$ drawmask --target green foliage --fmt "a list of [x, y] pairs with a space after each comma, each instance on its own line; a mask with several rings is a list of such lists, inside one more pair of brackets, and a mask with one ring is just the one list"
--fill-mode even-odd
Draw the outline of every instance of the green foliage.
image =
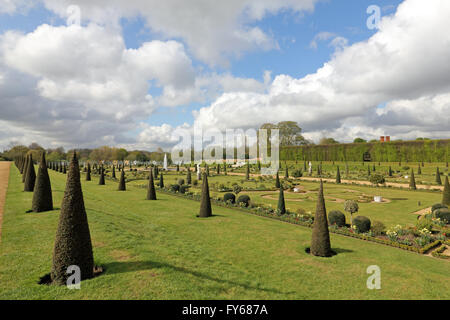
[[440, 208], [442, 209], [438, 209], [432, 212], [436, 219], [437, 218], [441, 219], [441, 220], [446, 222], [446, 224], [450, 224], [450, 210], [445, 208]]
[[374, 220], [371, 226], [371, 230], [375, 236], [378, 236], [383, 234], [386, 232], [386, 228], [384, 224], [381, 222], [376, 220]]
[[371, 222], [370, 219], [364, 216], [358, 216], [353, 219], [353, 225], [357, 227], [358, 232], [363, 233], [365, 233], [369, 231], [371, 226]]
[[336, 210], [334, 210], [328, 213], [328, 219], [329, 225], [335, 225], [339, 227], [341, 227], [345, 226], [346, 219], [344, 214], [340, 211]]
[[53, 210], [53, 206], [52, 191], [50, 180], [48, 173], [45, 157], [45, 152], [43, 152], [41, 158], [38, 170], [37, 178], [35, 184], [33, 195], [32, 206], [32, 212], [40, 212], [49, 211]]
[[174, 184], [170, 186], [171, 191], [174, 192], [179, 192], [180, 188], [180, 185], [178, 184]]
[[279, 196], [277, 208], [277, 213], [280, 214], [285, 214], [286, 212], [285, 201], [284, 196], [284, 192], [283, 188], [280, 188], [279, 191]]
[[333, 253], [331, 247], [329, 233], [325, 203], [323, 192], [323, 184], [321, 180], [318, 196], [314, 221], [312, 233], [312, 238], [310, 251], [312, 255], [323, 257], [330, 257]]
[[430, 231], [431, 231], [433, 227], [433, 223], [432, 220], [425, 217], [420, 217], [416, 222], [416, 226], [418, 230], [421, 230], [426, 229]]
[[444, 208], [448, 209], [448, 206], [444, 204], [440, 203], [438, 203], [434, 204], [431, 208], [431, 212], [433, 212], [438, 209]]
[[203, 174], [202, 193], [201, 197], [200, 210], [199, 217], [204, 218], [211, 217], [212, 215], [211, 201], [209, 192], [208, 177], [206, 173]]
[[250, 203], [250, 197], [247, 195], [242, 195], [240, 196], [239, 196], [237, 200], [237, 204], [243, 206], [248, 207]]
[[448, 176], [446, 176], [445, 179], [444, 188], [443, 193], [442, 204], [449, 205], [450, 205], [450, 186]]
[[356, 201], [352, 200], [346, 200], [344, 204], [344, 210], [352, 214], [356, 212], [358, 212], [359, 208], [358, 203]]
[[384, 184], [385, 182], [385, 177], [381, 174], [376, 173], [376, 174], [371, 175], [369, 179], [370, 182], [375, 185]]
[[229, 202], [233, 204], [235, 203], [236, 199], [235, 195], [232, 193], [225, 193], [223, 199], [224, 202]]

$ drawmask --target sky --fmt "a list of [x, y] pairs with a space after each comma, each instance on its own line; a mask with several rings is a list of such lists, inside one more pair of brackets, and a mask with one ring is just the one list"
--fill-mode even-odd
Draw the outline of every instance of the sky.
[[[450, 0], [345, 0], [232, 0], [224, 1], [200, 0], [130, 0], [126, 1], [112, 0], [0, 0], [0, 151], [13, 143], [28, 144], [35, 141], [46, 147], [84, 148], [107, 145], [146, 150], [167, 149], [177, 143], [178, 137], [173, 133], [182, 130], [192, 131], [194, 127], [220, 130], [257, 128], [266, 122], [297, 121], [307, 139], [317, 142], [323, 137], [331, 137], [341, 142], [351, 142], [356, 138], [375, 139], [388, 134], [394, 139], [450, 138], [450, 33]], [[381, 20], [376, 19], [377, 9]]]

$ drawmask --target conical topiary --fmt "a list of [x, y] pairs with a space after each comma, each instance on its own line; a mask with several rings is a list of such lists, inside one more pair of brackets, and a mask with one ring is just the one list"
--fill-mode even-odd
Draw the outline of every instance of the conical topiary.
[[27, 192], [33, 192], [34, 190], [35, 183], [36, 177], [32, 156], [30, 153], [28, 163], [28, 167], [26, 171], [26, 173], [24, 185], [24, 191]]
[[223, 170], [225, 175], [227, 175], [227, 165], [228, 164], [224, 163], [224, 169]]
[[91, 181], [91, 168], [90, 163], [88, 163], [86, 175], [86, 181]]
[[29, 156], [27, 155], [25, 159], [23, 172], [22, 177], [22, 182], [25, 183], [26, 173], [26, 172], [28, 169]]
[[[157, 200], [156, 195], [152, 170], [150, 170], [149, 175], [149, 179], [147, 193], [147, 200]], [[161, 176], [162, 178], [162, 173]]]
[[391, 166], [389, 166], [389, 170], [388, 173], [389, 177], [392, 177], [393, 174]]
[[45, 158], [45, 151], [42, 152], [41, 160], [39, 165], [37, 177], [34, 189], [33, 197], [32, 202], [32, 212], [41, 212], [54, 210], [53, 209], [52, 190], [49, 176]]
[[160, 177], [159, 186], [160, 188], [164, 188], [164, 184], [163, 175], [161, 172]]
[[443, 193], [442, 204], [449, 206], [450, 206], [450, 188], [448, 176], [445, 177], [444, 188]]
[[416, 184], [415, 180], [414, 173], [413, 169], [411, 169], [411, 173], [410, 177], [409, 188], [413, 190], [414, 190], [418, 189], [416, 188]]
[[202, 193], [201, 197], [201, 201], [199, 217], [204, 218], [211, 217], [212, 215], [212, 211], [210, 198], [208, 181], [206, 173], [203, 173]]
[[65, 285], [68, 277], [67, 270], [69, 266], [75, 265], [80, 268], [81, 281], [93, 277], [94, 265], [92, 246], [88, 222], [84, 204], [83, 196], [81, 187], [79, 167], [75, 151], [69, 167], [64, 195], [62, 202], [53, 255], [53, 262], [51, 274], [51, 281], [56, 284]]
[[220, 175], [220, 166], [218, 163], [216, 166], [216, 174], [219, 175]]
[[115, 167], [113, 164], [112, 169], [112, 178], [115, 179], [116, 179]]
[[280, 188], [280, 183], [278, 170], [276, 174], [276, 179], [275, 186], [276, 188]]
[[250, 172], [249, 163], [247, 163], [246, 170], [246, 180], [249, 180], [250, 178]]
[[209, 167], [206, 163], [205, 167], [206, 165], [206, 174], [209, 178], [210, 174]]
[[279, 189], [279, 197], [278, 201], [277, 210], [278, 214], [285, 214], [286, 212], [285, 204], [284, 191], [282, 185]]
[[289, 179], [289, 173], [288, 168], [286, 165], [285, 174], [285, 179]]
[[186, 182], [187, 184], [191, 184], [192, 182], [191, 171], [189, 167], [187, 169]]
[[126, 191], [126, 187], [125, 178], [124, 170], [122, 170], [121, 173], [120, 179], [119, 181], [118, 190], [121, 191]]
[[342, 183], [341, 182], [341, 179], [339, 166], [337, 166], [336, 182], [338, 184]]
[[422, 174], [421, 169], [420, 163], [418, 166], [418, 174], [421, 175]]
[[310, 251], [312, 255], [323, 257], [330, 257], [333, 253], [331, 249], [327, 217], [324, 197], [323, 192], [323, 184], [321, 180], [320, 186], [313, 227], [312, 234], [312, 239]]
[[442, 185], [442, 181], [441, 180], [439, 167], [437, 167], [436, 170], [436, 184], [438, 185]]
[[104, 168], [102, 164], [99, 170], [100, 170], [99, 186], [100, 185], [105, 185], [105, 181]]

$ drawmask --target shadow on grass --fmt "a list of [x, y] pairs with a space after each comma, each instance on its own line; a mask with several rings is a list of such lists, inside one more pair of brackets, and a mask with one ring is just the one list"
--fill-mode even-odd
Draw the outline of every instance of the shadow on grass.
[[255, 287], [250, 285], [228, 280], [213, 277], [207, 274], [196, 271], [190, 270], [182, 267], [178, 267], [170, 264], [153, 261], [138, 261], [134, 262], [114, 262], [101, 264], [104, 268], [106, 274], [116, 274], [139, 271], [148, 270], [157, 268], [161, 268], [170, 269], [174, 271], [192, 275], [199, 278], [225, 284], [242, 287], [248, 290], [257, 290], [267, 292], [282, 294], [289, 294], [295, 292], [283, 292], [275, 289]]
[[217, 217], [227, 217], [223, 215], [212, 214], [211, 216], [207, 217], [201, 217], [197, 214], [195, 217], [197, 218], [206, 219]]

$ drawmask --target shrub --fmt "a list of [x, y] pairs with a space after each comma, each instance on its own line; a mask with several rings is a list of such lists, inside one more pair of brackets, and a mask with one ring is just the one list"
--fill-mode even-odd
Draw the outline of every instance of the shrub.
[[369, 231], [371, 226], [371, 222], [370, 219], [364, 216], [358, 216], [353, 219], [353, 223], [356, 227], [359, 233], [365, 233]]
[[299, 169], [298, 169], [294, 171], [292, 175], [293, 175], [293, 177], [297, 178], [302, 177], [303, 174], [301, 170]]
[[422, 217], [417, 220], [416, 225], [417, 229], [420, 230], [426, 229], [430, 231], [432, 230], [433, 224], [431, 219], [428, 219], [424, 217]]
[[171, 191], [175, 192], [179, 192], [180, 188], [180, 185], [176, 184], [170, 186]]
[[235, 195], [231, 193], [226, 193], [225, 195], [224, 193], [223, 201], [226, 202], [231, 202], [233, 204], [235, 203], [236, 199]]
[[383, 184], [385, 183], [385, 179], [383, 175], [379, 174], [373, 174], [375, 175], [371, 175], [371, 177], [369, 179], [371, 183], [378, 186], [379, 184]]
[[250, 202], [250, 197], [247, 195], [241, 195], [237, 200], [237, 204], [241, 205], [245, 205], [243, 206], [248, 207]]
[[434, 204], [431, 209], [432, 213], [433, 212], [438, 209], [442, 209], [443, 208], [448, 209], [448, 206], [444, 204], [438, 203], [436, 204]]
[[375, 221], [372, 223], [371, 230], [375, 236], [377, 236], [381, 235], [386, 232], [386, 228], [384, 224], [382, 222], [378, 221]]
[[178, 184], [180, 185], [184, 185], [185, 184], [185, 180], [181, 178], [179, 179], [178, 180]]
[[328, 216], [328, 220], [330, 225], [338, 225], [336, 226], [341, 227], [345, 226], [345, 215], [340, 211], [337, 210], [329, 212]]
[[184, 194], [188, 191], [189, 187], [190, 186], [184, 185], [179, 185], [179, 193]]
[[446, 221], [446, 224], [450, 224], [450, 210], [445, 208], [441, 208], [434, 211], [433, 214], [435, 217]]

